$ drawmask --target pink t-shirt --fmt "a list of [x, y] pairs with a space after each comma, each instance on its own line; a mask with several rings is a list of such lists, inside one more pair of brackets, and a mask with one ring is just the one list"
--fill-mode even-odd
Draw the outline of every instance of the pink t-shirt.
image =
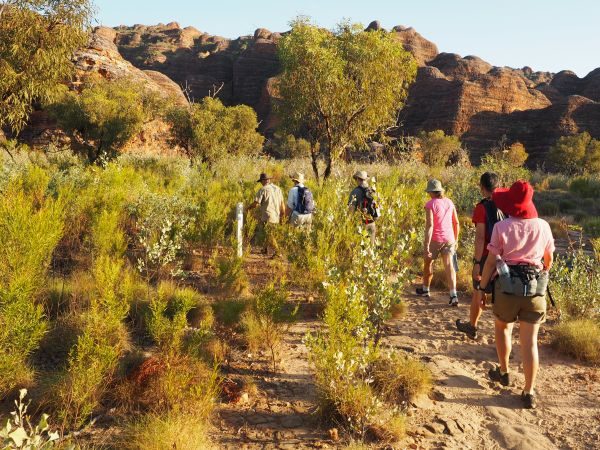
[[544, 267], [542, 261], [545, 251], [554, 252], [555, 248], [552, 233], [549, 225], [545, 220], [537, 218], [531, 219], [522, 219], [510, 217], [495, 224], [488, 247], [489, 252], [495, 255], [501, 256], [508, 265], [525, 264], [535, 265], [540, 268]]
[[454, 243], [455, 239], [452, 220], [455, 207], [453, 203], [450, 199], [444, 197], [442, 198], [433, 198], [425, 204], [425, 209], [430, 209], [433, 213], [433, 230], [432, 241], [442, 243]]

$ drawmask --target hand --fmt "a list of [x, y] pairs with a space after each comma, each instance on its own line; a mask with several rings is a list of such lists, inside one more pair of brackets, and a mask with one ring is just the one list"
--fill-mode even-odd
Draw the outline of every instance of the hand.
[[423, 254], [424, 257], [428, 259], [432, 259], [433, 258], [433, 254], [428, 250], [430, 249], [426, 249]]
[[480, 296], [479, 301], [481, 307], [484, 308], [486, 307], [486, 296], [484, 292], [480, 292]]

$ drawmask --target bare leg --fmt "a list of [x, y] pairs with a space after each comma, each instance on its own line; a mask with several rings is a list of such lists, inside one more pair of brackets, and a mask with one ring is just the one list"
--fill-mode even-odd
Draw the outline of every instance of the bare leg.
[[456, 273], [452, 261], [452, 254], [444, 253], [441, 255], [444, 266], [446, 277], [448, 290], [453, 292], [456, 291]]
[[533, 324], [520, 321], [520, 339], [521, 353], [525, 378], [525, 392], [532, 393], [534, 388], [537, 375], [539, 368], [539, 359], [537, 341], [538, 332], [539, 328], [539, 324]]
[[425, 286], [429, 288], [431, 284], [433, 273], [432, 269], [433, 261], [432, 259], [428, 258], [424, 258], [423, 280], [423, 286]]
[[470, 324], [477, 328], [478, 322], [480, 318], [483, 311], [483, 306], [482, 301], [485, 301], [485, 295], [482, 291], [474, 290], [473, 292], [472, 299], [470, 307]]
[[501, 371], [504, 373], [508, 372], [508, 367], [510, 354], [512, 347], [512, 336], [513, 324], [504, 322], [497, 319], [495, 321], [495, 343]]

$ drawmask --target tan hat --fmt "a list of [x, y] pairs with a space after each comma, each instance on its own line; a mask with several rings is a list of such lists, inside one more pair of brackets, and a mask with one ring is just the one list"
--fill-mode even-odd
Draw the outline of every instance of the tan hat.
[[365, 171], [358, 171], [354, 174], [353, 178], [356, 178], [362, 180], [367, 180], [368, 178], [367, 172]]
[[444, 192], [444, 190], [440, 181], [436, 179], [433, 179], [429, 180], [427, 185], [426, 192]]
[[294, 181], [298, 183], [304, 183], [305, 177], [303, 173], [301, 172], [296, 172], [289, 177]]

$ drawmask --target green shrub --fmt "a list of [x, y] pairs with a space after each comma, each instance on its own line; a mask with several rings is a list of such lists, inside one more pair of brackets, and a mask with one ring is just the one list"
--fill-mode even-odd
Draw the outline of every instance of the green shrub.
[[589, 173], [600, 173], [600, 140], [593, 139], [588, 132], [583, 132], [577, 135], [560, 137], [550, 150], [549, 154], [549, 158], [554, 167], [557, 171], [571, 175], [579, 175]]
[[569, 321], [560, 325], [553, 330], [553, 345], [560, 351], [571, 355], [578, 359], [595, 363], [600, 362], [600, 325], [596, 321], [589, 319], [579, 319], [577, 320]]
[[462, 150], [462, 146], [457, 136], [447, 135], [440, 129], [435, 131], [427, 132], [423, 131], [418, 134], [418, 138], [419, 152], [422, 156], [422, 161], [430, 167], [442, 167], [447, 165], [453, 156]]
[[599, 316], [600, 296], [600, 268], [595, 257], [587, 254], [580, 249], [558, 258], [552, 270], [553, 279], [551, 287], [554, 298], [563, 314], [572, 319], [585, 318], [594, 318]]
[[189, 157], [205, 162], [212, 163], [227, 154], [238, 155], [256, 155], [262, 150], [263, 138], [257, 131], [258, 125], [256, 114], [251, 107], [243, 105], [228, 107], [223, 105], [219, 99], [211, 97], [206, 97], [199, 103], [194, 103], [186, 108], [177, 107], [170, 110], [167, 114], [167, 120], [171, 124], [174, 142], [186, 150]]
[[89, 157], [93, 162], [102, 156], [111, 158], [117, 155], [120, 148], [136, 133], [140, 130], [144, 122], [150, 119], [155, 112], [151, 110], [153, 104], [152, 95], [146, 93], [144, 87], [128, 79], [108, 80], [99, 77], [89, 80], [80, 93], [66, 92], [60, 100], [50, 106], [49, 110], [56, 119], [61, 127], [67, 131], [79, 133], [87, 141], [90, 148]]
[[168, 353], [175, 353], [180, 351], [182, 346], [187, 324], [187, 315], [191, 309], [195, 307], [199, 302], [199, 294], [191, 288], [178, 288], [170, 282], [161, 282], [158, 287], [156, 296], [150, 300], [149, 315], [147, 320], [148, 326], [148, 331], [150, 336], [162, 350]]
[[580, 197], [587, 199], [597, 199], [600, 195], [600, 179], [594, 177], [584, 176], [580, 176], [582, 177], [577, 177], [571, 180], [569, 187], [569, 191]]
[[[0, 198], [0, 240], [2, 247], [0, 254], [0, 377], [3, 381], [0, 387], [0, 398], [20, 382], [28, 378], [29, 371], [26, 364], [27, 357], [36, 349], [47, 327], [42, 306], [35, 301], [44, 284], [51, 256], [62, 234], [63, 226], [62, 202], [43, 197], [40, 186], [33, 188], [32, 179], [25, 174], [21, 180], [15, 180]], [[32, 173], [36, 178], [40, 172], [35, 169]]]
[[262, 348], [266, 349], [270, 353], [273, 370], [275, 372], [278, 352], [284, 332], [294, 318], [297, 312], [297, 307], [292, 309], [287, 302], [288, 293], [281, 287], [278, 288], [271, 284], [261, 291], [254, 300], [251, 308], [241, 320], [245, 329], [245, 336], [250, 349], [255, 350]]
[[275, 133], [274, 137], [265, 144], [265, 150], [270, 154], [279, 158], [300, 158], [309, 156], [311, 152], [311, 143], [302, 138], [297, 138], [290, 134], [284, 135], [277, 133]]
[[591, 238], [596, 238], [600, 237], [600, 217], [590, 217], [583, 220], [582, 223], [583, 229], [586, 235]]
[[242, 315], [247, 308], [249, 302], [243, 300], [231, 299], [229, 300], [220, 300], [212, 304], [218, 322], [226, 326], [231, 326], [239, 323]]
[[222, 296], [229, 296], [233, 295], [237, 296], [248, 293], [248, 279], [243, 266], [243, 258], [233, 256], [229, 257], [214, 257], [213, 264], [216, 274], [217, 285]]

